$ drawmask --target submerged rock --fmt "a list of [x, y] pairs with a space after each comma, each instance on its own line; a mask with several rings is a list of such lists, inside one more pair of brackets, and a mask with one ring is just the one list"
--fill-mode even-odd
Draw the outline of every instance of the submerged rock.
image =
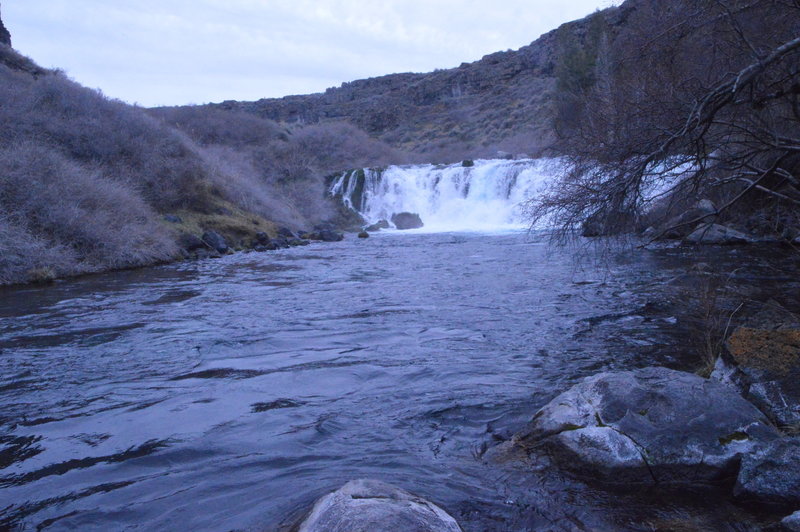
[[398, 488], [378, 481], [361, 479], [350, 482], [338, 490], [318, 500], [310, 513], [299, 527], [300, 532], [462, 532], [455, 520], [442, 509], [426, 500], [412, 495]]
[[734, 491], [734, 495], [741, 500], [763, 506], [793, 509], [800, 505], [800, 440], [793, 438], [785, 438], [773, 442], [757, 452], [744, 456]]
[[391, 221], [398, 230], [405, 230], [416, 229], [424, 227], [424, 224], [419, 214], [406, 212], [400, 212], [402, 213], [392, 214]]
[[717, 382], [706, 380], [696, 375], [662, 368], [647, 368], [639, 370], [615, 373], [604, 373], [588, 378], [554, 399], [538, 412], [527, 429], [515, 437], [516, 443], [530, 450], [539, 448], [548, 451], [558, 464], [577, 473], [612, 483], [680, 483], [693, 484], [735, 477], [741, 455], [752, 452], [759, 445], [777, 438], [778, 434], [760, 411], [733, 390]]
[[722, 245], [746, 244], [755, 241], [750, 237], [743, 233], [722, 225], [716, 224], [702, 224], [686, 238], [687, 242], [695, 244]]
[[202, 235], [202, 240], [207, 246], [221, 254], [226, 254], [229, 248], [227, 243], [223, 237], [214, 231], [207, 231]]

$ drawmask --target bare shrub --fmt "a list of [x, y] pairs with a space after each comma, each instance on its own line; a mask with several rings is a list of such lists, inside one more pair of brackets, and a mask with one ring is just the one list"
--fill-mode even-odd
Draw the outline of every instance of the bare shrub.
[[[21, 271], [47, 266], [62, 274], [78, 273], [150, 264], [173, 257], [178, 252], [166, 228], [156, 222], [157, 216], [139, 195], [124, 185], [66, 159], [63, 155], [29, 143], [19, 143], [0, 149], [0, 166], [3, 178], [0, 182], [0, 205], [5, 213], [5, 227], [10, 233], [6, 245], [15, 250], [14, 264], [7, 264], [9, 278], [18, 278]], [[43, 245], [51, 250], [47, 253], [41, 253]]]
[[800, 42], [795, 29], [800, 10], [798, 3], [776, 0], [681, 0], [674, 2], [648, 2], [631, 12], [629, 22], [622, 31], [605, 27], [591, 45], [591, 60], [577, 60], [561, 73], [574, 83], [562, 83], [572, 116], [562, 117], [561, 146], [572, 162], [561, 183], [534, 205], [538, 216], [550, 215], [563, 229], [571, 230], [593, 216], [619, 231], [630, 227], [649, 206], [648, 188], [678, 186], [704, 196], [717, 193], [722, 200], [717, 207], [717, 216], [736, 209], [745, 214], [776, 203], [795, 210], [800, 203], [800, 164], [798, 65]]

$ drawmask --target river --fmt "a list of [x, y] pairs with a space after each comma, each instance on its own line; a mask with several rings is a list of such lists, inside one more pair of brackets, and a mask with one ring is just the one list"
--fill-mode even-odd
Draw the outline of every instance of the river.
[[[485, 463], [482, 451], [516, 431], [548, 400], [583, 377], [604, 370], [660, 365], [686, 369], [698, 364], [677, 324], [675, 286], [669, 282], [699, 258], [683, 249], [625, 250], [603, 254], [603, 260], [576, 260], [575, 249], [549, 247], [543, 238], [529, 233], [389, 233], [269, 253], [240, 253], [220, 259], [84, 277], [47, 286], [4, 289], [0, 294], [0, 529], [95, 530], [285, 530], [317, 497], [355, 478], [370, 477], [393, 483], [442, 505], [469, 530], [647, 529], [654, 515], [697, 515], [721, 526], [739, 519], [728, 503], [637, 494], [616, 495], [573, 481], [549, 468], [527, 471]], [[741, 250], [709, 251], [720, 269], [742, 262]], [[747, 274], [775, 276], [774, 260], [752, 261]]]

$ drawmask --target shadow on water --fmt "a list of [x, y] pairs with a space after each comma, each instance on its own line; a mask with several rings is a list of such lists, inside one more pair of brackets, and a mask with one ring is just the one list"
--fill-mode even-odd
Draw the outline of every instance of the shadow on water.
[[174, 530], [286, 530], [317, 497], [354, 478], [375, 477], [429, 498], [453, 513], [466, 530], [641, 530], [686, 528], [748, 530], [759, 520], [726, 500], [663, 492], [611, 493], [572, 479], [545, 463], [488, 466], [480, 456], [521, 428], [538, 408], [581, 378], [600, 371], [655, 365], [692, 370], [699, 361], [684, 347], [676, 285], [692, 263], [708, 262], [752, 293], [796, 294], [796, 259], [735, 250], [639, 250], [607, 255], [601, 263], [577, 262], [571, 250], [550, 249], [523, 233], [502, 235], [452, 234], [381, 235], [264, 254], [240, 254], [217, 260], [90, 276], [49, 286], [0, 289], [0, 528], [105, 530], [131, 528]]

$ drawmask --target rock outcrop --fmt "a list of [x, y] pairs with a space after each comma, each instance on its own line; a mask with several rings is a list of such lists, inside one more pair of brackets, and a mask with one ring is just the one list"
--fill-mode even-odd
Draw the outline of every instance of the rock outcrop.
[[[349, 82], [321, 93], [247, 102], [227, 101], [214, 105], [223, 109], [249, 112], [278, 122], [310, 124], [341, 121], [349, 122], [392, 145], [423, 153], [431, 149], [432, 139], [454, 146], [463, 146], [464, 157], [489, 144], [511, 151], [518, 150], [513, 139], [524, 138], [526, 147], [538, 142], [543, 146], [552, 141], [553, 94], [556, 88], [556, 75], [563, 39], [569, 36], [579, 47], [588, 37], [594, 14], [543, 35], [533, 43], [518, 50], [493, 53], [473, 63], [463, 63], [457, 68], [437, 70], [431, 73], [402, 73]], [[622, 25], [636, 4], [630, 0], [621, 6], [604, 10], [602, 14], [609, 28]]]
[[375, 480], [356, 480], [348, 483], [338, 490], [318, 500], [310, 513], [299, 527], [299, 532], [391, 532], [402, 531], [425, 532], [462, 532], [455, 520], [442, 509], [428, 501], [390, 485]]
[[12, 45], [11, 41], [11, 37], [10, 33], [3, 23], [1, 14], [0, 17], [0, 43], [8, 46]]
[[600, 374], [587, 379], [557, 397], [538, 412], [527, 429], [513, 440], [527, 450], [545, 449], [558, 464], [580, 475], [604, 480], [610, 483], [677, 484], [696, 484], [736, 477], [740, 457], [779, 437], [778, 433], [760, 411], [733, 390], [717, 382], [706, 380], [696, 375], [662, 368], [647, 368], [634, 371]]

